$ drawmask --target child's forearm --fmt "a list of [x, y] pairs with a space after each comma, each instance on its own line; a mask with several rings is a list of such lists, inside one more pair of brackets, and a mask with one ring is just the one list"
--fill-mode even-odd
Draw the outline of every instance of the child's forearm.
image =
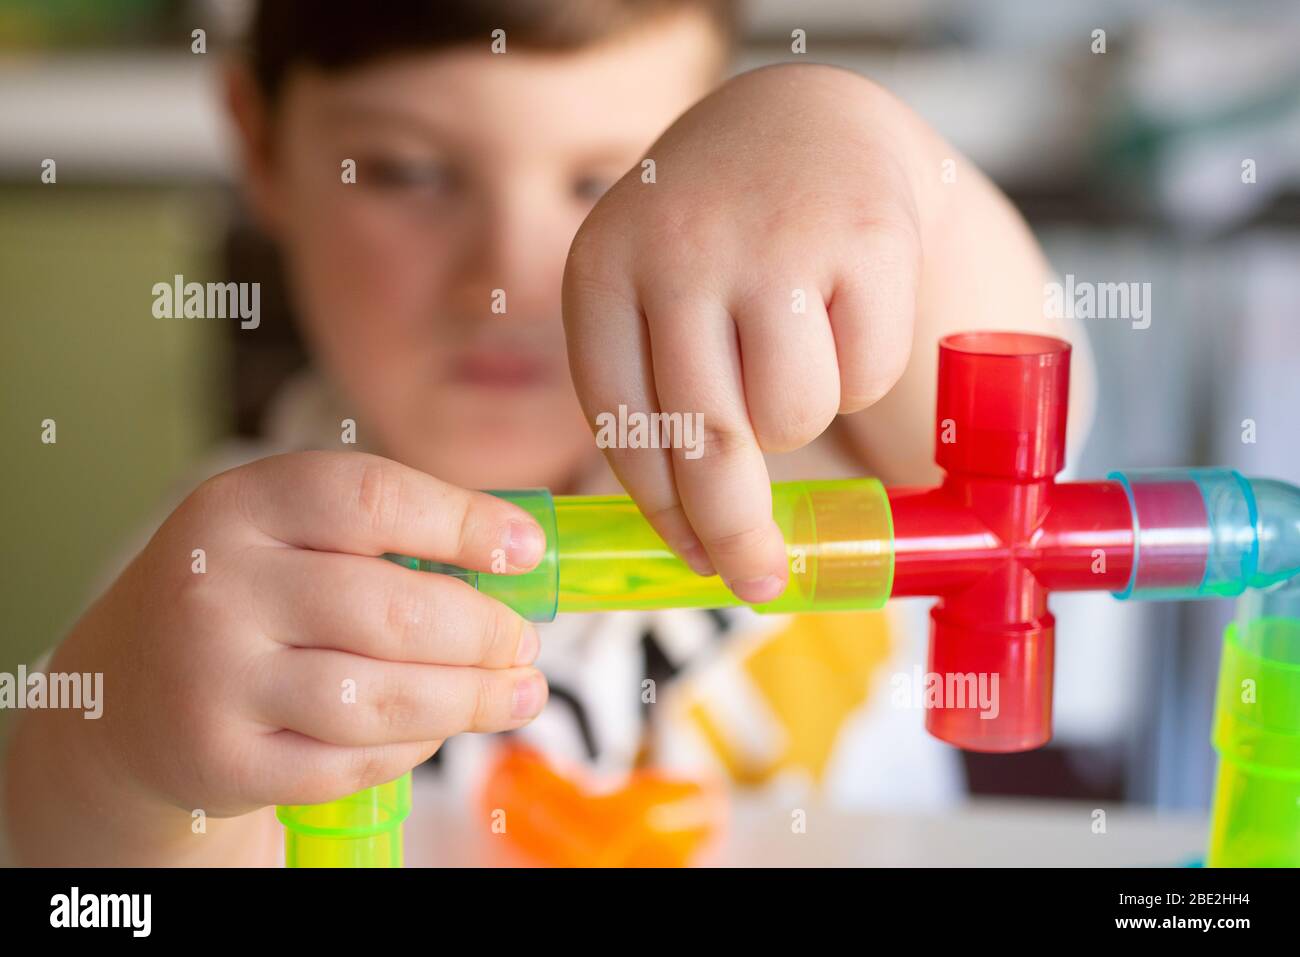
[[[168, 803], [142, 789], [120, 763], [103, 718], [88, 721], [78, 709], [23, 711], [11, 727], [3, 777], [6, 793], [2, 802], [9, 842], [19, 864], [47, 866], [253, 866], [278, 863], [279, 831], [272, 809], [227, 819], [206, 817]], [[83, 619], [50, 665], [50, 671], [83, 670], [77, 654], [78, 632], [89, 624]]]
[[[1087, 345], [1064, 321], [1045, 314], [1045, 284], [1053, 279], [1051, 268], [1026, 224], [1004, 195], [982, 174], [913, 113], [887, 95], [879, 96], [883, 129], [894, 129], [908, 144], [904, 151], [918, 195], [917, 205], [923, 262], [917, 292], [912, 355], [903, 377], [883, 399], [867, 410], [840, 418], [847, 441], [875, 473], [889, 483], [928, 484], [940, 475], [933, 461], [933, 415], [935, 396], [937, 343], [945, 334], [972, 329], [1024, 330], [1066, 338], [1085, 351]], [[1094, 382], [1090, 355], [1080, 355], [1072, 365], [1070, 409], [1071, 436], [1077, 443], [1087, 431], [1094, 399]]]

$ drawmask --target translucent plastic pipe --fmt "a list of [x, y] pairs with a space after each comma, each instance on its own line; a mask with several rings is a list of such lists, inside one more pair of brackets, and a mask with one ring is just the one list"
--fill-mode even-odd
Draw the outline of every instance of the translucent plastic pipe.
[[1300, 582], [1299, 578], [1261, 592], [1251, 592], [1240, 600], [1238, 616], [1225, 631], [1212, 740], [1220, 760], [1213, 803], [1207, 864], [1218, 867], [1300, 867]]
[[[1120, 598], [1191, 598], [1230, 595], [1284, 581], [1300, 571], [1300, 490], [1280, 482], [1247, 479], [1231, 470], [1185, 470], [1115, 473], [1106, 482], [1066, 483], [1034, 491], [1035, 483], [1014, 483], [1009, 495], [1054, 495], [1051, 519], [1038, 526], [1033, 547], [1012, 547], [968, 508], [970, 489], [953, 483], [931, 490], [887, 490], [873, 478], [774, 484], [773, 513], [787, 543], [791, 582], [781, 597], [756, 609], [761, 612], [801, 612], [880, 608], [891, 594], [971, 594], [993, 610], [1016, 598], [1016, 589], [1044, 592], [1045, 582], [1054, 590], [1111, 590]], [[409, 569], [455, 575], [534, 621], [547, 622], [560, 612], [731, 606], [741, 604], [717, 577], [701, 578], [671, 553], [627, 496], [552, 497], [544, 489], [496, 493], [528, 510], [543, 527], [549, 547], [536, 569], [523, 575], [492, 575], [409, 557], [387, 556]], [[400, 826], [410, 807], [408, 776], [325, 806], [279, 808], [290, 866], [399, 866]], [[1102, 574], [1097, 569], [1097, 549], [1110, 553]]]
[[315, 805], [277, 807], [277, 816], [285, 829], [285, 854], [287, 867], [401, 867], [403, 862], [403, 823], [411, 808], [411, 778], [409, 772], [396, 780], [363, 790], [341, 800]]

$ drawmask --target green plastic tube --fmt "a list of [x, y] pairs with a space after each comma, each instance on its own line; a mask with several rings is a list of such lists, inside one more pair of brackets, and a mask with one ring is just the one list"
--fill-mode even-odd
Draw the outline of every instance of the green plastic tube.
[[[549, 621], [558, 612], [728, 607], [743, 604], [717, 576], [700, 577], [670, 551], [628, 496], [551, 497], [545, 489], [494, 493], [524, 508], [539, 521], [547, 535], [548, 551], [535, 569], [526, 575], [496, 575], [403, 556], [385, 556], [413, 569], [455, 575], [535, 621]], [[790, 572], [786, 591], [772, 602], [754, 606], [759, 612], [794, 612], [882, 608], [891, 592], [894, 568], [892, 517], [886, 490], [877, 479], [859, 478], [779, 483], [772, 485], [773, 516], [785, 539]]]
[[284, 806], [277, 807], [277, 817], [284, 826], [286, 867], [402, 867], [403, 823], [411, 809], [411, 777], [409, 772], [396, 780], [363, 790], [343, 799], [316, 805]]
[[[454, 575], [506, 604], [531, 621], [546, 622], [561, 612], [730, 606], [742, 604], [717, 576], [701, 578], [667, 548], [628, 496], [557, 497], [538, 489], [494, 492], [525, 509], [539, 522], [547, 538], [547, 551], [535, 569], [523, 575], [496, 575], [406, 556], [384, 556], [408, 568]], [[773, 484], [773, 515], [786, 540], [791, 580], [781, 597], [756, 609], [765, 613], [881, 608], [889, 597], [893, 575], [893, 538], [891, 512], [885, 489], [877, 479], [790, 482]], [[287, 867], [401, 867], [402, 822], [410, 811], [410, 775], [331, 803], [277, 808], [277, 816], [285, 828]]]
[[1220, 758], [1213, 804], [1207, 864], [1220, 867], [1300, 867], [1300, 581], [1248, 595], [1240, 601], [1240, 617], [1226, 628], [1217, 697], [1213, 741]]
[[[872, 479], [780, 483], [773, 485], [773, 516], [786, 541], [790, 575], [786, 591], [774, 601], [756, 607], [759, 611], [772, 613], [880, 608], [890, 596], [893, 572], [892, 517], [884, 486]], [[627, 496], [557, 499], [555, 505], [559, 547], [558, 606], [561, 611], [584, 612], [621, 609], [712, 608], [742, 604], [718, 576], [700, 577], [668, 549]]]

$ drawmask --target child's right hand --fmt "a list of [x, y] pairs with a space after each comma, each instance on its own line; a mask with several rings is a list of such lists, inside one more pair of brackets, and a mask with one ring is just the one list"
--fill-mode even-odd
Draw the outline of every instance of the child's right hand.
[[219, 817], [239, 815], [267, 805], [321, 803], [394, 778], [429, 757], [450, 734], [514, 729], [536, 717], [548, 697], [545, 679], [532, 665], [540, 648], [535, 628], [507, 607], [451, 577], [413, 572], [377, 557], [391, 551], [490, 571], [524, 571], [535, 565], [544, 548], [542, 531], [525, 512], [495, 497], [454, 487], [392, 461], [357, 453], [301, 453], [268, 458], [214, 477], [188, 497], [59, 649], [50, 670], [104, 672], [103, 717], [63, 727], [97, 739], [95, 749], [116, 782], [173, 807]]

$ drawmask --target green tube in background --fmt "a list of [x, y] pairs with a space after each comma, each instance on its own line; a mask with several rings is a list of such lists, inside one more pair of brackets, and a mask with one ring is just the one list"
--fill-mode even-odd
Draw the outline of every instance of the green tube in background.
[[1240, 616], [1226, 629], [1218, 688], [1213, 743], [1220, 756], [1212, 813], [1208, 865], [1219, 867], [1300, 867], [1300, 579], [1286, 585], [1248, 594], [1239, 602]]

